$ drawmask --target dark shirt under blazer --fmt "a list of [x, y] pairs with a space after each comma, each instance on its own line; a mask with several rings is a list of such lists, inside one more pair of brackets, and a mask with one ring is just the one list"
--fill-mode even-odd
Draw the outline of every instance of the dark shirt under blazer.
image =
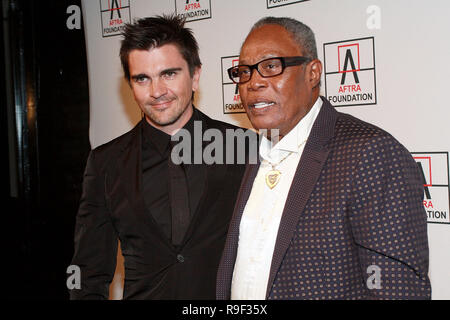
[[[214, 299], [217, 268], [223, 248], [227, 230], [245, 165], [235, 165], [219, 164], [205, 165], [206, 170], [203, 189], [199, 203], [194, 213], [182, 244], [179, 248], [175, 248], [147, 209], [142, 188], [142, 121], [137, 126], [127, 133], [91, 151], [86, 167], [83, 184], [83, 192], [76, 221], [75, 238], [75, 252], [71, 263], [81, 268], [81, 289], [70, 290], [71, 299], [108, 299], [109, 286], [115, 273], [118, 239], [120, 239], [125, 268], [124, 299]], [[214, 120], [197, 111], [201, 121], [203, 130], [214, 128], [220, 130], [225, 137], [225, 130], [234, 126]], [[153, 181], [154, 187], [159, 188], [159, 181]]]
[[[428, 247], [426, 214], [422, 202], [424, 194], [422, 180], [416, 163], [408, 151], [388, 133], [356, 118], [336, 111], [327, 100], [323, 99], [324, 103], [310, 133], [294, 177], [283, 212], [273, 255], [266, 295], [266, 299], [430, 299], [431, 291], [428, 275]], [[217, 299], [229, 299], [233, 272], [238, 246], [240, 220], [258, 170], [258, 165], [249, 165], [244, 175], [218, 273]], [[374, 286], [371, 277], [378, 266], [380, 285]]]
[[[142, 189], [146, 206], [154, 219], [168, 239], [172, 238], [171, 203], [169, 193], [170, 189], [168, 163], [171, 150], [170, 146], [171, 142], [171, 136], [162, 131], [158, 130], [143, 119], [142, 122], [142, 167], [143, 170]], [[185, 173], [188, 186], [188, 190], [187, 194], [189, 202], [189, 217], [195, 211], [200, 201], [203, 191], [206, 174], [206, 166], [203, 164], [195, 164], [191, 158], [191, 162], [181, 165]], [[194, 108], [194, 113], [190, 120], [182, 128], [186, 130], [194, 137], [194, 121], [201, 121], [200, 112]], [[191, 151], [195, 146], [193, 139], [191, 139]], [[173, 144], [179, 144], [178, 139], [174, 139]]]

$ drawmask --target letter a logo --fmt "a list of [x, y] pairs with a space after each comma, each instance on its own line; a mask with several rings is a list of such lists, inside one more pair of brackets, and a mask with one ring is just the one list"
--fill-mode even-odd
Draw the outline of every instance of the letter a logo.
[[367, 269], [367, 273], [370, 274], [366, 282], [368, 289], [381, 289], [381, 269], [379, 266], [375, 265], [370, 265]]
[[110, 19], [112, 20], [113, 19], [114, 11], [117, 11], [119, 19], [120, 17], [121, 19], [121, 14], [120, 10], [121, 8], [118, 3], [118, 0], [112, 0], [111, 7], [110, 12], [111, 10], [111, 15]]
[[72, 290], [75, 289], [81, 289], [81, 271], [79, 266], [75, 265], [71, 265], [67, 268], [66, 273], [71, 275], [67, 278], [66, 284], [68, 289]]
[[428, 200], [431, 199], [431, 196], [426, 179], [424, 172], [424, 170], [421, 162], [420, 161], [416, 161], [417, 164], [420, 170], [419, 169], [422, 179], [422, 183], [423, 181], [425, 195]]
[[351, 71], [349, 72], [352, 72], [354, 77], [355, 83], [359, 83], [359, 79], [356, 70], [356, 68], [352, 54], [350, 49], [347, 49], [346, 51], [343, 69], [343, 74], [341, 80], [341, 85], [344, 85], [348, 68], [348, 63], [350, 62], [351, 67]]

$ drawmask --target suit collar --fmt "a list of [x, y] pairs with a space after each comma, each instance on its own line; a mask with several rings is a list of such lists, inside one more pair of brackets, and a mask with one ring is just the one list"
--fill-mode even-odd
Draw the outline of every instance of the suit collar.
[[[303, 213], [304, 208], [323, 167], [329, 152], [327, 144], [333, 136], [338, 114], [327, 100], [321, 96], [323, 102], [322, 107], [314, 123], [303, 152], [292, 183], [281, 219], [273, 256], [266, 295], [269, 297], [274, 279], [293, 236], [294, 231]], [[218, 272], [217, 281], [217, 299], [230, 299], [232, 277], [237, 254], [239, 239], [239, 229], [242, 215], [252, 189], [259, 167], [259, 160], [257, 164], [247, 165], [237, 199], [229, 229], [227, 239]]]
[[320, 97], [323, 102], [321, 110], [313, 126], [309, 137], [308, 142], [311, 141], [321, 145], [326, 145], [330, 139], [334, 136], [335, 125], [338, 117], [338, 113], [330, 103], [324, 97]]
[[[112, 183], [116, 183], [121, 185], [120, 190], [124, 191], [125, 195], [128, 199], [135, 213], [139, 215], [152, 230], [157, 229], [165, 243], [172, 249], [171, 245], [167, 240], [165, 236], [158, 226], [156, 222], [152, 220], [144, 201], [142, 191], [142, 145], [143, 121], [140, 121], [129, 133], [122, 142], [121, 151], [118, 157], [115, 168], [112, 172]], [[203, 192], [196, 210], [194, 210], [192, 219], [189, 227], [186, 233], [185, 241], [188, 241], [195, 229], [196, 224], [200, 223], [202, 214], [208, 214], [205, 209], [211, 206], [211, 201], [214, 201], [214, 196], [220, 192], [220, 184], [213, 185], [209, 181], [222, 181], [225, 179], [227, 166], [223, 165], [212, 164], [204, 167], [206, 167], [204, 175], [205, 182], [203, 186]], [[198, 110], [196, 110], [195, 120], [201, 121], [203, 133], [207, 129], [217, 127], [213, 120]], [[203, 141], [203, 145], [210, 143]]]
[[298, 166], [288, 195], [281, 219], [274, 251], [268, 284], [266, 296], [269, 296], [274, 279], [285, 255], [300, 219], [304, 213], [304, 209], [318, 179], [328, 156], [329, 151], [327, 144], [333, 136], [338, 113], [334, 109], [328, 101], [323, 98], [323, 104], [318, 116], [313, 125]]
[[[168, 151], [170, 142], [171, 140], [171, 136], [163, 131], [156, 128], [147, 122], [145, 117], [141, 119], [142, 136], [143, 148], [147, 147], [150, 143], [152, 148], [155, 148], [162, 156]], [[188, 121], [182, 128], [186, 130], [191, 134], [191, 137], [194, 137], [194, 121], [201, 121], [200, 111], [193, 107], [193, 112], [191, 117]], [[179, 140], [178, 138], [174, 140]]]
[[156, 128], [149, 124], [145, 117], [141, 120], [142, 124], [142, 147], [144, 151], [146, 147], [147, 148], [154, 148], [158, 151], [161, 156], [165, 155], [166, 152], [168, 152], [171, 137], [170, 135]]

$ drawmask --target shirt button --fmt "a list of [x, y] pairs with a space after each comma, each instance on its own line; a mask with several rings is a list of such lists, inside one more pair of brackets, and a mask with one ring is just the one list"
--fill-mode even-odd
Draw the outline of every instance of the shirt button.
[[177, 260], [181, 263], [183, 263], [185, 260], [184, 256], [180, 254], [177, 255]]

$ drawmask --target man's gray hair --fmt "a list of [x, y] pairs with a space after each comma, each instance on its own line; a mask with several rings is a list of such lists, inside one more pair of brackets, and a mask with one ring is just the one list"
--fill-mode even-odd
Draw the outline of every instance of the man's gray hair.
[[273, 17], [269, 16], [261, 19], [254, 24], [250, 32], [265, 25], [272, 24], [279, 25], [283, 27], [292, 34], [294, 40], [299, 46], [303, 50], [303, 55], [309, 58], [313, 59], [317, 59], [317, 51], [315, 37], [313, 31], [306, 25], [299, 21], [292, 18], [286, 17]]

